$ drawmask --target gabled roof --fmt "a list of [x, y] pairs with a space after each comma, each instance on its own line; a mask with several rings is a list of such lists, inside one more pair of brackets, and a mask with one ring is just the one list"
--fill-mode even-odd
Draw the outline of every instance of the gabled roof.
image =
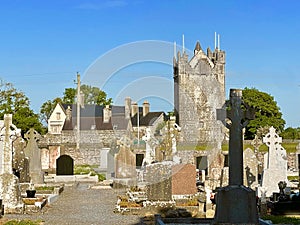
[[[84, 107], [80, 107], [80, 117], [103, 117], [103, 109], [107, 106], [101, 105], [84, 105]], [[113, 116], [114, 115], [125, 115], [125, 106], [110, 106], [110, 108]], [[62, 104], [63, 107], [65, 112], [69, 105], [72, 110], [72, 117], [76, 117], [77, 115], [77, 105], [75, 104]]]
[[[108, 123], [103, 123], [103, 109], [106, 107], [102, 105], [86, 105], [82, 108], [80, 108], [80, 130], [111, 130], [115, 129], [122, 130], [126, 130], [128, 127], [129, 119], [125, 119], [125, 106], [110, 106], [112, 115]], [[66, 120], [63, 127], [63, 130], [71, 130], [75, 129], [77, 122], [77, 104], [63, 104], [65, 112], [69, 105], [72, 110], [72, 116], [70, 120]]]
[[[148, 113], [144, 116], [142, 116], [142, 113], [139, 113], [139, 125], [142, 126], [149, 126], [153, 125], [154, 122], [163, 114], [164, 118], [165, 117], [165, 113], [161, 111], [162, 112], [150, 112]], [[137, 114], [135, 114], [135, 115], [131, 120], [133, 126], [137, 126]]]

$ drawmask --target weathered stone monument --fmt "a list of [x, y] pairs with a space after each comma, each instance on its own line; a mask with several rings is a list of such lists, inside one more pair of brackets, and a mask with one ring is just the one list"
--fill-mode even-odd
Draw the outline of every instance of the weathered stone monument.
[[130, 147], [125, 144], [121, 144], [119, 152], [115, 155], [115, 173], [114, 186], [118, 188], [118, 185], [132, 186], [135, 185], [136, 181], [136, 159], [135, 154], [131, 151]]
[[244, 166], [244, 185], [247, 187], [249, 187], [254, 190], [258, 185], [258, 161], [255, 154], [252, 149], [248, 148], [243, 152]]
[[279, 193], [279, 189], [278, 184], [280, 181], [284, 181], [289, 184], [287, 177], [287, 161], [286, 150], [282, 147], [280, 143], [282, 143], [282, 139], [276, 132], [275, 127], [270, 127], [268, 135], [267, 133], [263, 139], [263, 142], [268, 146], [269, 150], [264, 156], [264, 167], [262, 179], [261, 186], [266, 192], [266, 197], [269, 197], [273, 195], [273, 191]]
[[152, 164], [146, 166], [145, 176], [145, 180], [147, 184], [146, 192], [148, 200], [153, 201], [167, 201], [172, 200], [172, 168], [173, 162], [169, 161], [166, 161], [158, 163]]
[[[242, 110], [242, 90], [236, 89], [230, 89], [230, 100], [227, 106], [229, 109], [227, 112], [227, 117], [232, 123], [227, 122], [226, 125], [230, 130], [229, 143], [229, 185], [218, 190], [217, 194], [216, 213], [214, 219], [214, 223], [221, 224], [258, 224], [258, 214], [256, 204], [256, 196], [253, 190], [243, 185], [243, 144], [242, 129], [248, 124], [248, 120], [252, 118], [252, 111], [244, 104], [246, 110]], [[225, 124], [225, 115], [222, 119]]]
[[21, 183], [30, 182], [29, 165], [28, 160], [25, 156], [24, 150], [26, 145], [26, 144], [23, 138], [19, 137], [21, 138], [17, 138], [13, 143], [13, 148], [14, 152], [13, 159], [13, 166], [14, 174], [19, 178], [19, 182]]
[[119, 148], [116, 146], [112, 146], [109, 151], [107, 155], [107, 166], [106, 179], [109, 180], [115, 177], [115, 155], [119, 152]]
[[12, 124], [12, 114], [4, 114], [4, 121], [3, 125], [0, 129], [0, 139], [2, 143], [3, 148], [1, 152], [2, 158], [1, 166], [0, 183], [0, 200], [1, 198], [5, 208], [5, 213], [21, 213], [23, 210], [23, 205], [21, 201], [21, 196], [19, 184], [19, 179], [13, 174], [12, 163], [12, 143], [16, 138], [20, 136], [20, 130], [16, 126]]
[[44, 172], [42, 172], [41, 153], [39, 148], [37, 144], [41, 136], [39, 133], [32, 128], [30, 128], [30, 129], [24, 136], [24, 137], [27, 141], [27, 145], [24, 151], [25, 155], [25, 157], [29, 159], [29, 171], [31, 182], [32, 183], [36, 184], [40, 184], [44, 183]]
[[152, 133], [150, 128], [146, 128], [146, 133], [142, 138], [142, 140], [144, 140], [146, 144], [146, 152], [145, 157], [142, 164], [143, 166], [151, 164], [155, 159], [155, 148], [158, 143], [158, 142], [154, 137]]

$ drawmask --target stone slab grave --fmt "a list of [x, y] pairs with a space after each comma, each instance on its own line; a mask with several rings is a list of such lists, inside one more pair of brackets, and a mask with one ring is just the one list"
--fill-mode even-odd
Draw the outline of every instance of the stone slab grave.
[[4, 122], [2, 123], [2, 127], [0, 127], [0, 142], [2, 142], [1, 156], [2, 154], [0, 181], [0, 199], [2, 199], [2, 202], [5, 207], [5, 213], [23, 213], [23, 204], [21, 200], [21, 195], [19, 187], [19, 181], [18, 177], [13, 174], [12, 162], [13, 142], [17, 138], [21, 136], [21, 130], [16, 127], [16, 126], [12, 124], [12, 114], [4, 114]]
[[289, 187], [289, 182], [287, 178], [287, 160], [286, 151], [281, 145], [282, 139], [276, 132], [275, 128], [271, 127], [263, 139], [263, 141], [269, 148], [268, 152], [264, 156], [264, 168], [262, 177], [261, 186], [259, 189], [258, 194], [260, 195], [263, 190], [266, 197], [271, 197], [275, 191], [275, 193], [279, 193], [279, 189], [278, 184], [281, 181], [285, 181]]
[[41, 154], [40, 150], [37, 143], [41, 137], [41, 135], [36, 131], [32, 128], [29, 128], [31, 129], [25, 133], [24, 137], [27, 141], [27, 145], [25, 149], [24, 148], [25, 157], [29, 159], [29, 171], [31, 184], [32, 183], [36, 184], [40, 184], [44, 183], [44, 172], [42, 171]]
[[244, 185], [247, 187], [249, 187], [254, 190], [257, 188], [258, 184], [258, 161], [255, 154], [252, 149], [248, 148], [243, 152], [244, 164]]
[[172, 175], [172, 170], [173, 162], [169, 161], [163, 161], [163, 162], [151, 164], [146, 166], [145, 170], [144, 179], [147, 185], [146, 190], [147, 199], [151, 201], [168, 201], [172, 200], [172, 183], [171, 179]]
[[144, 177], [147, 187], [146, 189], [147, 199], [151, 201], [168, 201], [172, 200], [172, 197], [180, 198], [181, 196], [188, 195], [193, 195], [197, 193], [196, 180], [196, 166], [191, 164], [176, 164], [171, 161], [165, 161], [157, 163], [151, 164], [146, 166], [145, 171]]

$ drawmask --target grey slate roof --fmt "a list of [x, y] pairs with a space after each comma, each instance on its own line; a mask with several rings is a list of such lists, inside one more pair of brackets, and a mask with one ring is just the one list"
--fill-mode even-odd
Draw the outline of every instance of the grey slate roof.
[[[153, 123], [162, 115], [160, 114], [164, 114], [164, 118], [165, 117], [165, 113], [161, 111], [162, 112], [150, 112], [148, 113], [144, 116], [142, 116], [142, 113], [139, 113], [139, 125], [142, 126], [149, 126], [153, 125]], [[137, 126], [137, 113], [136, 115], [132, 117], [131, 121], [133, 126]]]

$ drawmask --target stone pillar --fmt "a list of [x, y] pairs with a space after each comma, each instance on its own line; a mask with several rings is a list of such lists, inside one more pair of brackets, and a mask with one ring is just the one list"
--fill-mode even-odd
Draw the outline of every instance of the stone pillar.
[[218, 190], [217, 195], [216, 212], [214, 220], [214, 223], [221, 224], [258, 224], [258, 214], [256, 204], [256, 196], [253, 190], [243, 185], [243, 145], [242, 130], [247, 124], [249, 119], [251, 119], [253, 112], [245, 106], [246, 110], [241, 109], [242, 101], [242, 90], [236, 89], [230, 89], [230, 96], [229, 109], [227, 112], [227, 118], [232, 122], [225, 125], [230, 129], [229, 144], [229, 185]]

